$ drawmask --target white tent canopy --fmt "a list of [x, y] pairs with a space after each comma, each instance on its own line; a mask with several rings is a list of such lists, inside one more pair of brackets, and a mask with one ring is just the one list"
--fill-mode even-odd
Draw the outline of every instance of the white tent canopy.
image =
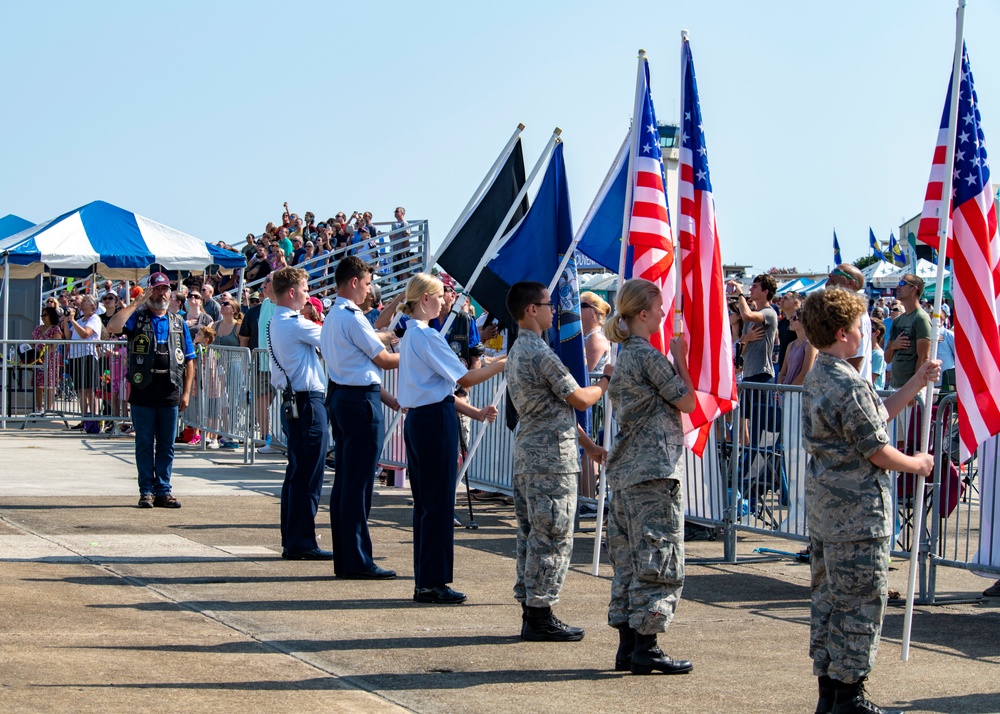
[[227, 271], [245, 267], [245, 257], [237, 252], [225, 250], [195, 237], [102, 201], [96, 201], [0, 240], [0, 262], [9, 265], [11, 278], [30, 278], [47, 271], [68, 275], [82, 275], [96, 272], [105, 277], [135, 281], [147, 273], [150, 265], [159, 264], [169, 270], [202, 271], [213, 264]]

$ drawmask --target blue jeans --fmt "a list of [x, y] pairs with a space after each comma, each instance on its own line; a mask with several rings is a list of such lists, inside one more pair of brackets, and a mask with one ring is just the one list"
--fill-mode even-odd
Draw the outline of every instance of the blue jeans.
[[135, 436], [135, 457], [140, 495], [151, 494], [155, 496], [171, 494], [170, 482], [178, 416], [178, 405], [155, 407], [131, 405], [131, 413]]

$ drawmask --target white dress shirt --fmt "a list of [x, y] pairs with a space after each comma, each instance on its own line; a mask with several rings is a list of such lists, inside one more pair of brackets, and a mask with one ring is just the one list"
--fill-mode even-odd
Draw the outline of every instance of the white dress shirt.
[[[270, 348], [274, 353], [276, 359], [271, 360], [270, 369], [272, 385], [280, 389], [286, 387], [286, 375], [291, 381], [292, 390], [298, 392], [306, 391], [326, 393], [326, 382], [323, 366], [317, 351], [320, 346], [321, 334], [321, 327], [291, 308], [278, 306], [267, 328], [270, 332]], [[268, 347], [267, 334], [264, 338], [264, 348]]]
[[321, 348], [329, 379], [338, 385], [355, 386], [381, 385], [381, 370], [371, 361], [386, 349], [372, 326], [355, 303], [343, 297], [337, 297], [321, 329]]
[[400, 360], [397, 398], [401, 408], [413, 408], [441, 402], [454, 393], [455, 383], [467, 373], [467, 369], [453, 351], [439, 331], [428, 326], [426, 322], [415, 319], [410, 319], [400, 344]]

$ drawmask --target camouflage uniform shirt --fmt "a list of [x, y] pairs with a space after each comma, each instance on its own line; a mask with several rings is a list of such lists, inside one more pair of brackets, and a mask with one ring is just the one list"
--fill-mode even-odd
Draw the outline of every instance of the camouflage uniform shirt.
[[806, 487], [806, 503], [810, 536], [829, 542], [842, 542], [887, 537], [892, 535], [890, 478], [888, 472], [875, 466], [869, 459], [889, 442], [887, 427], [888, 413], [871, 385], [845, 360], [820, 352], [803, 385], [802, 404], [804, 445], [811, 458], [807, 466]]
[[615, 418], [620, 430], [608, 459], [607, 474], [610, 487], [617, 490], [651, 480], [670, 478], [683, 480], [683, 433], [680, 413], [672, 404], [688, 393], [687, 387], [670, 362], [645, 339], [632, 335], [623, 343], [609, 388]]
[[521, 474], [573, 473], [580, 471], [575, 410], [564, 400], [580, 387], [559, 358], [538, 335], [528, 330], [522, 330], [509, 351], [505, 371], [510, 397], [519, 415], [519, 425], [514, 440], [514, 473]]

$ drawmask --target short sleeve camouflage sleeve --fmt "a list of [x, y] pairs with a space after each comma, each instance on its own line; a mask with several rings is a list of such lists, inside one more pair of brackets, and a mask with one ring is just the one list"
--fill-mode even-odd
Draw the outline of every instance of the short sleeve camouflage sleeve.
[[518, 335], [510, 349], [505, 370], [508, 386], [509, 397], [518, 413], [519, 422], [514, 441], [514, 471], [521, 474], [550, 473], [572, 473], [580, 470], [579, 450], [576, 432], [576, 418], [574, 409], [564, 400], [580, 387], [566, 368], [539, 335], [526, 331]]

